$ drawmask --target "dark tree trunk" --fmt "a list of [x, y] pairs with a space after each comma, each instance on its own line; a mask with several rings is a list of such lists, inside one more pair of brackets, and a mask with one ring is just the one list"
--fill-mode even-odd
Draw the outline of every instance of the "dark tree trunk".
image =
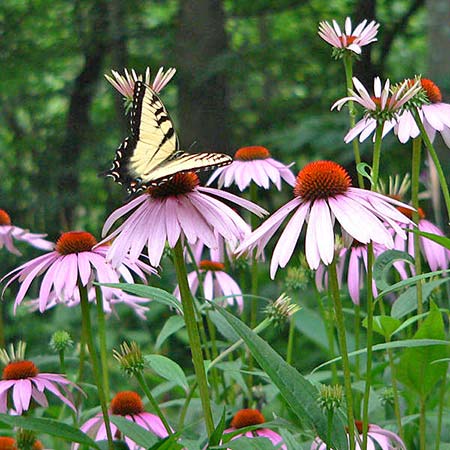
[[226, 152], [230, 150], [230, 135], [228, 121], [228, 104], [224, 57], [227, 50], [227, 39], [224, 26], [225, 19], [221, 0], [182, 0], [180, 4], [177, 32], [177, 57], [179, 96], [179, 124], [182, 147], [186, 150], [195, 142], [194, 151], [202, 151], [209, 150]]
[[66, 131], [60, 154], [59, 175], [57, 181], [58, 196], [62, 203], [60, 210], [62, 215], [61, 224], [63, 229], [71, 229], [74, 225], [75, 212], [76, 206], [80, 204], [79, 195], [79, 164], [82, 151], [86, 144], [90, 126], [89, 112], [95, 92], [96, 85], [102, 73], [103, 61], [107, 48], [107, 11], [106, 2], [101, 0], [96, 2], [92, 11], [91, 37], [89, 42], [84, 46], [85, 50], [84, 64], [79, 74], [75, 79], [70, 99], [66, 125]]

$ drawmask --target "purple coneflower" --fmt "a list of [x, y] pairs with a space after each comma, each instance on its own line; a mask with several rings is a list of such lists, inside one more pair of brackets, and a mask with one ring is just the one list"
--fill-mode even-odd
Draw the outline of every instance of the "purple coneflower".
[[[420, 118], [431, 141], [435, 138], [436, 131], [440, 132], [445, 143], [450, 149], [450, 104], [442, 102], [442, 95], [438, 86], [433, 81], [421, 77], [420, 82], [421, 87], [424, 92], [429, 103], [421, 105], [418, 109]], [[405, 110], [398, 118], [398, 122], [394, 130], [397, 135], [400, 142], [405, 143], [411, 138], [419, 137], [420, 131], [410, 110]], [[408, 80], [410, 83], [414, 80]]]
[[238, 187], [242, 191], [249, 186], [252, 181], [257, 185], [269, 190], [270, 182], [274, 183], [278, 190], [281, 190], [281, 178], [289, 184], [293, 186], [295, 183], [295, 177], [288, 166], [272, 158], [268, 149], [261, 146], [251, 146], [241, 148], [235, 153], [233, 162], [228, 166], [217, 169], [210, 178], [207, 184], [211, 184], [218, 177], [218, 188], [229, 187], [234, 182]]
[[24, 359], [26, 346], [22, 341], [18, 346], [16, 350], [12, 347], [9, 355], [4, 348], [0, 350], [0, 359], [5, 366], [2, 373], [2, 378], [0, 382], [0, 413], [6, 413], [8, 410], [8, 397], [9, 397], [17, 414], [21, 415], [24, 411], [28, 411], [33, 400], [42, 407], [48, 407], [48, 402], [45, 393], [47, 391], [53, 394], [72, 409], [76, 411], [70, 391], [68, 390], [68, 386], [76, 386], [72, 382], [66, 379], [64, 375], [48, 373], [40, 373], [38, 368], [32, 361]]
[[[242, 409], [236, 413], [231, 422], [231, 427], [225, 430], [224, 433], [230, 433], [246, 427], [263, 424], [266, 420], [261, 412], [255, 409]], [[280, 446], [277, 446], [283, 442], [282, 436], [272, 430], [265, 428], [259, 428], [254, 430], [245, 432], [234, 436], [231, 440], [237, 439], [243, 436], [251, 438], [258, 437], [264, 437], [269, 439], [273, 445], [282, 450], [287, 450], [285, 443]]]
[[248, 226], [236, 212], [214, 196], [231, 201], [260, 216], [267, 212], [253, 203], [227, 192], [212, 188], [199, 186], [199, 180], [196, 174], [190, 172], [177, 174], [170, 180], [161, 185], [149, 188], [146, 192], [115, 211], [107, 219], [103, 228], [103, 236], [109, 231], [114, 222], [128, 213], [133, 212], [116, 230], [106, 237], [105, 241], [115, 238], [108, 253], [108, 257], [116, 267], [129, 254], [131, 260], [137, 259], [146, 244], [150, 263], [156, 267], [160, 262], [166, 242], [173, 249], [180, 238], [186, 238], [190, 245], [200, 241], [210, 248], [218, 248], [218, 236], [222, 236], [233, 248], [244, 238], [248, 231]]
[[150, 68], [147, 67], [144, 76], [136, 74], [135, 70], [133, 68], [129, 73], [127, 69], [124, 70], [125, 75], [122, 75], [116, 71], [112, 70], [112, 76], [106, 75], [105, 73], [105, 77], [113, 86], [117, 90], [124, 96], [126, 100], [132, 100], [133, 98], [134, 86], [136, 81], [142, 81], [147, 85], [149, 85], [157, 94], [166, 86], [176, 73], [176, 68], [169, 68], [165, 73], [163, 67], [160, 67], [152, 83], [151, 78]]
[[304, 224], [307, 222], [306, 238], [305, 245], [307, 261], [311, 269], [317, 269], [321, 261], [327, 266], [333, 261], [335, 240], [334, 227], [336, 219], [340, 225], [345, 242], [352, 238], [366, 245], [370, 241], [392, 248], [393, 240], [388, 225], [405, 238], [405, 234], [399, 225], [412, 223], [392, 205], [408, 206], [384, 195], [374, 192], [352, 187], [350, 178], [344, 168], [332, 161], [318, 161], [306, 165], [298, 174], [294, 192], [295, 198], [287, 203], [271, 216], [247, 238], [236, 250], [241, 253], [256, 248], [259, 255], [290, 212], [295, 211], [278, 240], [273, 253], [270, 268], [270, 274], [273, 279], [278, 267], [285, 267], [293, 253]]
[[406, 103], [420, 91], [421, 87], [418, 81], [411, 83], [408, 79], [400, 84], [394, 93], [390, 88], [390, 81], [386, 80], [383, 88], [379, 77], [374, 78], [374, 94], [370, 95], [366, 89], [356, 77], [353, 77], [353, 83], [356, 90], [349, 89], [350, 95], [339, 100], [334, 103], [331, 109], [337, 108], [339, 111], [346, 102], [351, 101], [358, 103], [365, 108], [365, 117], [358, 122], [347, 134], [343, 140], [348, 143], [358, 136], [361, 143], [375, 131], [378, 123], [383, 123], [383, 137], [397, 124], [396, 119], [402, 108]]
[[[161, 438], [167, 437], [168, 434], [160, 418], [156, 415], [144, 411], [144, 406], [141, 398], [136, 392], [130, 391], [123, 391], [116, 394], [110, 404], [110, 415], [119, 415], [149, 431]], [[101, 413], [86, 421], [81, 427], [81, 431], [87, 434], [96, 441], [102, 441], [107, 439], [106, 431], [103, 417]], [[123, 439], [131, 450], [146, 450], [128, 437], [123, 435], [115, 425], [111, 422], [111, 432], [114, 439]], [[72, 450], [78, 450], [79, 444], [72, 444]]]
[[361, 54], [361, 47], [365, 46], [377, 40], [376, 36], [379, 28], [379, 24], [372, 20], [368, 25], [366, 19], [362, 22], [352, 31], [352, 26], [350, 16], [345, 19], [344, 31], [343, 33], [335, 20], [332, 21], [332, 25], [326, 21], [319, 22], [319, 36], [339, 51], [348, 50], [357, 54]]
[[[239, 286], [233, 278], [229, 274], [225, 272], [225, 266], [222, 262], [207, 260], [201, 260], [198, 264], [199, 272], [195, 271], [188, 274], [188, 281], [191, 292], [194, 296], [198, 290], [200, 282], [198, 275], [200, 273], [203, 279], [202, 283], [204, 298], [211, 301], [218, 297], [227, 296], [226, 302], [231, 305], [236, 304], [241, 313], [244, 305], [243, 302], [242, 292]], [[174, 292], [175, 296], [180, 299], [179, 287], [177, 286]]]
[[[137, 260], [131, 261], [125, 257], [122, 261], [123, 266], [116, 270], [106, 260], [107, 246], [98, 246], [95, 237], [86, 231], [70, 231], [62, 234], [56, 243], [55, 250], [32, 260], [15, 269], [5, 276], [0, 281], [9, 278], [4, 290], [17, 278], [21, 285], [15, 301], [14, 310], [19, 306], [28, 291], [31, 284], [37, 277], [45, 273], [40, 288], [38, 301], [40, 313], [46, 310], [56, 298], [62, 303], [74, 303], [79, 299], [78, 288], [78, 283], [90, 290], [94, 280], [103, 283], [120, 283], [120, 275], [126, 275], [126, 281], [130, 281], [132, 271], [145, 282], [145, 273], [149, 274], [156, 273], [153, 268]], [[126, 300], [128, 296], [122, 296], [122, 292], [106, 287], [101, 287], [105, 301], [111, 300], [113, 298]]]
[[[401, 438], [393, 432], [382, 428], [377, 425], [369, 424], [368, 427], [368, 435], [367, 450], [373, 450], [378, 447], [382, 450], [406, 450], [406, 447]], [[361, 444], [363, 439], [362, 430], [362, 421], [355, 421], [355, 423], [359, 436], [355, 437], [355, 450], [361, 450], [362, 446]], [[310, 450], [327, 450], [327, 446], [320, 438], [316, 438], [313, 442]]]
[[52, 242], [45, 240], [46, 234], [40, 234], [30, 233], [29, 231], [16, 226], [12, 225], [10, 215], [4, 210], [0, 208], [0, 250], [4, 245], [9, 252], [19, 256], [21, 255], [20, 251], [14, 246], [13, 239], [25, 242], [39, 249], [46, 250], [51, 250], [54, 245]]

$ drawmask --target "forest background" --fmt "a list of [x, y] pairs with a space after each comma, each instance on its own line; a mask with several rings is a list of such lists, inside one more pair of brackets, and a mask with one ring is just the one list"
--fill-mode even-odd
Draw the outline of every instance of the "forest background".
[[[126, 199], [123, 187], [99, 175], [109, 168], [116, 148], [129, 131], [121, 97], [102, 76], [112, 69], [134, 68], [141, 74], [148, 65], [154, 75], [160, 66], [177, 68], [177, 74], [163, 93], [164, 101], [173, 118], [183, 149], [219, 151], [231, 154], [242, 145], [265, 145], [275, 158], [287, 163], [294, 162], [295, 173], [307, 162], [317, 159], [332, 159], [346, 166], [354, 174], [352, 148], [342, 140], [348, 129], [348, 115], [330, 111], [331, 103], [345, 95], [345, 80], [342, 63], [331, 60], [331, 47], [317, 36], [318, 21], [336, 19], [340, 24], [349, 15], [355, 24], [365, 19], [381, 22], [377, 44], [366, 47], [355, 67], [355, 75], [368, 87], [374, 76], [388, 77], [394, 82], [419, 74], [432, 79], [440, 86], [445, 101], [450, 102], [450, 2], [446, 0], [382, 0], [336, 1], [250, 0], [232, 1], [209, 0], [130, 1], [114, 0], [1, 0], [0, 10], [0, 207], [9, 213], [14, 224], [35, 232], [46, 232], [53, 241], [64, 231], [85, 229], [98, 237], [105, 218]], [[51, 334], [62, 324], [70, 330], [80, 321], [67, 307], [46, 313], [46, 320], [38, 320], [24, 308], [18, 311], [19, 318], [12, 320], [12, 292], [5, 295], [6, 341], [12, 342], [25, 337], [32, 345], [34, 354], [46, 347]], [[116, 345], [126, 338], [140, 340], [157, 335], [165, 318], [160, 305], [154, 305], [147, 314], [147, 322], [138, 321], [131, 312], [121, 311], [120, 327], [110, 326], [109, 344]], [[381, 173], [404, 174], [409, 170], [411, 148], [389, 135], [384, 146]], [[24, 259], [5, 252], [0, 253], [1, 274], [5, 274], [27, 258], [41, 253], [23, 244]], [[260, 198], [261, 205], [272, 211], [292, 195], [288, 189], [278, 194]], [[450, 155], [438, 136], [436, 142], [442, 162], [448, 173]], [[321, 335], [312, 328], [303, 332], [308, 345], [320, 345]], [[296, 363], [301, 370], [312, 368], [317, 361], [312, 351], [309, 358]], [[168, 268], [156, 283], [170, 289], [166, 283], [173, 275]], [[371, 144], [362, 145], [362, 156], [369, 158]], [[261, 271], [261, 284], [268, 283], [268, 271]], [[265, 294], [275, 293], [276, 286], [273, 282]], [[307, 327], [300, 312], [297, 321]], [[431, 212], [430, 203], [422, 205]], [[180, 348], [180, 358], [186, 357]]]

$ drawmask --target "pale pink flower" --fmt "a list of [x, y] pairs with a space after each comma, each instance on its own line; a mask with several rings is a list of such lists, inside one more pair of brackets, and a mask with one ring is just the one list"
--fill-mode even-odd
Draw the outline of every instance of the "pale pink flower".
[[[376, 448], [380, 448], [380, 450], [406, 450], [406, 446], [400, 437], [395, 433], [373, 424], [368, 424], [368, 435], [367, 450], [375, 450]], [[363, 439], [362, 430], [362, 422], [356, 420], [355, 424], [358, 431], [359, 435], [355, 436], [355, 450], [362, 450], [362, 443]], [[327, 446], [318, 436], [313, 442], [310, 450], [327, 450]]]
[[[90, 291], [93, 280], [102, 283], [119, 283], [122, 275], [127, 283], [132, 281], [131, 271], [135, 273], [145, 283], [145, 274], [156, 273], [153, 268], [137, 260], [131, 261], [127, 258], [122, 259], [123, 266], [115, 269], [107, 262], [106, 257], [108, 246], [98, 245], [96, 239], [89, 233], [80, 231], [64, 232], [57, 242], [54, 251], [31, 260], [10, 272], [0, 280], [9, 279], [3, 291], [14, 281], [18, 280], [21, 285], [15, 300], [14, 310], [19, 306], [29, 289], [31, 284], [36, 278], [45, 273], [40, 288], [38, 301], [40, 313], [52, 306], [56, 296], [59, 302], [63, 303], [67, 302], [71, 306], [79, 301], [78, 282]], [[117, 299], [126, 303], [128, 299], [127, 295], [117, 290], [102, 286], [101, 288], [105, 302]]]
[[144, 76], [137, 74], [133, 68], [130, 72], [126, 69], [124, 69], [125, 75], [121, 75], [118, 71], [111, 70], [112, 76], [106, 75], [105, 73], [105, 77], [113, 86], [117, 90], [128, 100], [132, 100], [133, 96], [135, 81], [142, 81], [147, 85], [149, 85], [157, 94], [166, 86], [176, 73], [176, 68], [169, 68], [165, 73], [163, 67], [160, 67], [152, 83], [151, 78], [150, 68], [147, 67]]
[[[418, 108], [420, 118], [431, 141], [435, 138], [436, 131], [440, 132], [445, 143], [450, 149], [450, 104], [442, 102], [442, 95], [438, 86], [432, 81], [425, 78], [420, 78], [420, 84], [430, 104], [424, 104]], [[405, 143], [411, 138], [419, 137], [420, 131], [410, 110], [405, 110], [398, 118], [394, 131], [400, 142]]]
[[261, 254], [265, 246], [291, 212], [295, 211], [278, 240], [273, 252], [270, 268], [270, 274], [273, 279], [278, 267], [285, 267], [293, 254], [303, 226], [307, 221], [305, 248], [307, 261], [311, 269], [317, 269], [321, 261], [326, 265], [330, 264], [334, 257], [335, 238], [334, 233], [335, 222], [339, 222], [345, 242], [354, 239], [366, 245], [371, 241], [392, 248], [394, 243], [389, 229], [391, 226], [400, 236], [407, 237], [399, 225], [412, 223], [392, 205], [407, 206], [393, 199], [372, 191], [351, 187], [351, 182], [346, 170], [336, 163], [329, 161], [317, 161], [307, 165], [299, 172], [294, 190], [295, 198], [287, 203], [271, 216], [238, 247], [237, 252], [242, 253], [257, 248], [257, 254]]
[[[241, 313], [244, 306], [242, 292], [239, 286], [236, 282], [225, 270], [225, 265], [219, 261], [201, 260], [197, 265], [200, 272], [194, 271], [188, 274], [188, 282], [192, 294], [195, 295], [199, 289], [200, 282], [202, 284], [203, 290], [204, 298], [211, 301], [219, 297], [226, 296], [226, 302], [231, 305], [236, 304]], [[174, 291], [174, 295], [179, 299], [181, 299], [178, 285]], [[198, 274], [200, 273], [202, 277], [202, 281], [199, 280]]]
[[[267, 422], [261, 412], [255, 409], [242, 409], [237, 412], [231, 422], [231, 427], [225, 430], [224, 434], [233, 432], [243, 428], [255, 425], [260, 425]], [[283, 439], [281, 435], [267, 428], [258, 428], [251, 431], [247, 431], [236, 435], [231, 440], [237, 439], [244, 436], [249, 438], [262, 437], [267, 438], [271, 441], [273, 445], [282, 450], [287, 450], [287, 446], [283, 443], [282, 445]], [[282, 444], [281, 446], [277, 445]]]
[[238, 214], [216, 197], [230, 201], [260, 216], [267, 212], [253, 203], [227, 192], [212, 188], [199, 186], [199, 179], [195, 173], [177, 173], [172, 179], [158, 186], [151, 187], [147, 191], [112, 213], [107, 219], [103, 228], [103, 236], [109, 231], [114, 222], [131, 212], [130, 216], [113, 232], [105, 238], [105, 241], [115, 238], [107, 255], [115, 267], [129, 254], [131, 260], [137, 259], [146, 244], [150, 263], [156, 267], [160, 262], [166, 242], [173, 248], [180, 238], [186, 238], [190, 245], [200, 241], [210, 248], [218, 248], [218, 236], [222, 236], [233, 248], [244, 238], [248, 231], [248, 226]]
[[332, 25], [326, 21], [319, 22], [319, 36], [335, 48], [341, 50], [349, 50], [357, 54], [361, 54], [361, 47], [365, 46], [377, 40], [376, 36], [378, 32], [379, 24], [373, 21], [367, 24], [367, 19], [363, 20], [352, 32], [352, 26], [350, 16], [345, 19], [344, 31], [343, 33], [335, 20], [332, 21]]
[[10, 217], [8, 213], [2, 209], [0, 209], [0, 250], [4, 245], [9, 252], [19, 256], [21, 255], [20, 251], [14, 246], [13, 240], [23, 241], [31, 245], [36, 248], [43, 250], [51, 250], [55, 244], [42, 238], [48, 236], [45, 234], [39, 234], [33, 233], [14, 225], [12, 225]]
[[[110, 415], [119, 415], [161, 438], [167, 437], [168, 433], [161, 420], [158, 416], [144, 411], [144, 406], [141, 398], [136, 392], [130, 391], [121, 391], [112, 399], [110, 407]], [[96, 441], [103, 441], [107, 439], [106, 429], [102, 413], [100, 413], [88, 420], [82, 425], [80, 429]], [[124, 440], [130, 450], [146, 450], [128, 437], [123, 435], [115, 425], [111, 423], [111, 431], [114, 439], [120, 440]], [[72, 450], [78, 450], [79, 444], [72, 444]]]
[[67, 405], [73, 410], [76, 411], [71, 393], [67, 387], [77, 387], [63, 375], [48, 373], [40, 373], [38, 368], [32, 361], [24, 359], [25, 349], [25, 343], [19, 343], [17, 350], [11, 349], [10, 356], [3, 348], [0, 352], [0, 359], [5, 365], [0, 383], [0, 413], [7, 413], [8, 409], [8, 403], [12, 401], [12, 405], [15, 410], [16, 414], [20, 415], [24, 412], [29, 410], [32, 399], [42, 407], [48, 407], [48, 402], [44, 391], [50, 392]]
[[265, 147], [259, 146], [242, 147], [236, 151], [233, 162], [228, 166], [219, 168], [214, 172], [208, 181], [208, 185], [218, 178], [218, 184], [219, 188], [228, 187], [234, 182], [238, 187], [242, 191], [248, 187], [252, 181], [258, 186], [269, 190], [270, 182], [274, 183], [278, 190], [281, 190], [281, 181], [282, 179], [292, 186], [295, 184], [295, 177], [290, 168], [291, 165], [287, 166], [271, 157], [270, 153]]
[[337, 101], [332, 105], [331, 109], [337, 108], [339, 111], [346, 102], [351, 101], [359, 104], [365, 108], [365, 115], [347, 134], [344, 138], [346, 144], [358, 136], [361, 143], [375, 131], [378, 123], [383, 123], [383, 138], [396, 124], [397, 116], [401, 111], [403, 106], [420, 91], [421, 87], [418, 81], [411, 83], [407, 80], [400, 84], [394, 93], [390, 87], [390, 81], [386, 80], [383, 88], [379, 77], [374, 78], [374, 94], [370, 95], [366, 89], [356, 77], [352, 77], [355, 90], [349, 89], [350, 96], [345, 97]]

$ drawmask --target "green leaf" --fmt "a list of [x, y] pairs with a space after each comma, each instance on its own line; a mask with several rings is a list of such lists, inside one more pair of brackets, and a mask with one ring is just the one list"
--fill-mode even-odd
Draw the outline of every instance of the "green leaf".
[[158, 442], [159, 438], [152, 433], [132, 421], [128, 420], [121, 416], [115, 415], [111, 415], [110, 418], [111, 422], [118, 427], [119, 430], [125, 435], [137, 443], [141, 447], [147, 448], [153, 445]]
[[[114, 450], [130, 450], [128, 445], [123, 441], [113, 441], [113, 446]], [[106, 439], [102, 441], [96, 441], [99, 447], [103, 450], [110, 450], [109, 443]]]
[[[427, 348], [410, 348], [404, 351], [397, 366], [396, 375], [399, 381], [424, 398], [428, 396], [438, 381], [445, 377], [447, 368], [445, 364], [437, 364], [431, 365], [432, 362], [449, 356], [449, 349], [445, 347], [431, 347]], [[414, 336], [413, 340], [433, 339], [440, 340], [446, 339], [446, 336], [442, 314], [433, 303], [428, 317], [422, 323]]]
[[174, 435], [169, 436], [160, 441], [148, 449], [149, 450], [180, 450], [184, 447], [179, 443], [177, 442], [178, 438], [178, 435], [174, 434]]
[[[404, 292], [400, 295], [394, 303], [391, 310], [391, 316], [399, 319], [409, 314], [417, 309], [417, 293], [416, 286], [411, 286]], [[449, 281], [449, 278], [440, 278], [440, 279], [431, 281], [422, 285], [422, 289], [423, 303], [427, 300], [433, 291], [442, 284]]]
[[[240, 320], [222, 308], [216, 307], [219, 312], [240, 336], [244, 340], [253, 356], [260, 366], [267, 374], [290, 406], [295, 414], [310, 427], [325, 441], [327, 436], [327, 420], [317, 403], [318, 395], [317, 389], [299, 373], [296, 369], [285, 362], [278, 353], [273, 350], [270, 345], [256, 334]], [[339, 418], [335, 417], [330, 445], [337, 450], [345, 449], [347, 445], [347, 440], [343, 425]]]
[[88, 436], [76, 428], [56, 420], [44, 418], [32, 418], [21, 416], [11, 416], [7, 414], [0, 414], [0, 421], [11, 426], [19, 427], [36, 432], [53, 436], [63, 439], [70, 442], [74, 442], [89, 446], [96, 449], [100, 447]]
[[408, 230], [433, 241], [448, 249], [450, 249], [450, 238], [443, 236], [427, 232], [421, 231], [417, 229], [410, 229], [412, 230]]
[[414, 265], [414, 258], [408, 253], [396, 250], [387, 250], [378, 256], [374, 264], [373, 271], [373, 275], [376, 285], [379, 290], [388, 290], [391, 286], [388, 281], [389, 273], [394, 263], [398, 261], [402, 261], [407, 262]]
[[172, 381], [183, 388], [187, 392], [189, 389], [189, 385], [186, 377], [181, 367], [177, 363], [166, 357], [161, 355], [145, 355], [144, 358], [147, 367], [149, 367], [153, 370], [159, 375], [163, 378], [167, 380]]
[[219, 422], [211, 435], [209, 440], [209, 444], [210, 446], [219, 445], [220, 442], [225, 428], [226, 418], [226, 410], [224, 407], [223, 412], [221, 418]]
[[[378, 316], [373, 316], [373, 330], [388, 339], [389, 339], [401, 324], [400, 320], [389, 316], [383, 315]], [[363, 326], [367, 328], [367, 317], [362, 322]]]
[[183, 317], [178, 315], [174, 315], [169, 318], [164, 325], [159, 334], [156, 341], [155, 346], [155, 350], [158, 350], [168, 337], [175, 333], [184, 327], [185, 323]]
[[275, 447], [269, 439], [264, 437], [252, 438], [246, 437], [242, 437], [228, 442], [226, 445], [212, 448], [216, 449], [220, 449], [243, 450], [274, 450], [274, 448], [279, 448], [279, 446]]
[[161, 303], [172, 308], [176, 309], [179, 313], [183, 313], [180, 301], [176, 297], [162, 289], [145, 285], [139, 284], [117, 283], [93, 283], [97, 285], [111, 287], [120, 289], [128, 293], [144, 298]]

